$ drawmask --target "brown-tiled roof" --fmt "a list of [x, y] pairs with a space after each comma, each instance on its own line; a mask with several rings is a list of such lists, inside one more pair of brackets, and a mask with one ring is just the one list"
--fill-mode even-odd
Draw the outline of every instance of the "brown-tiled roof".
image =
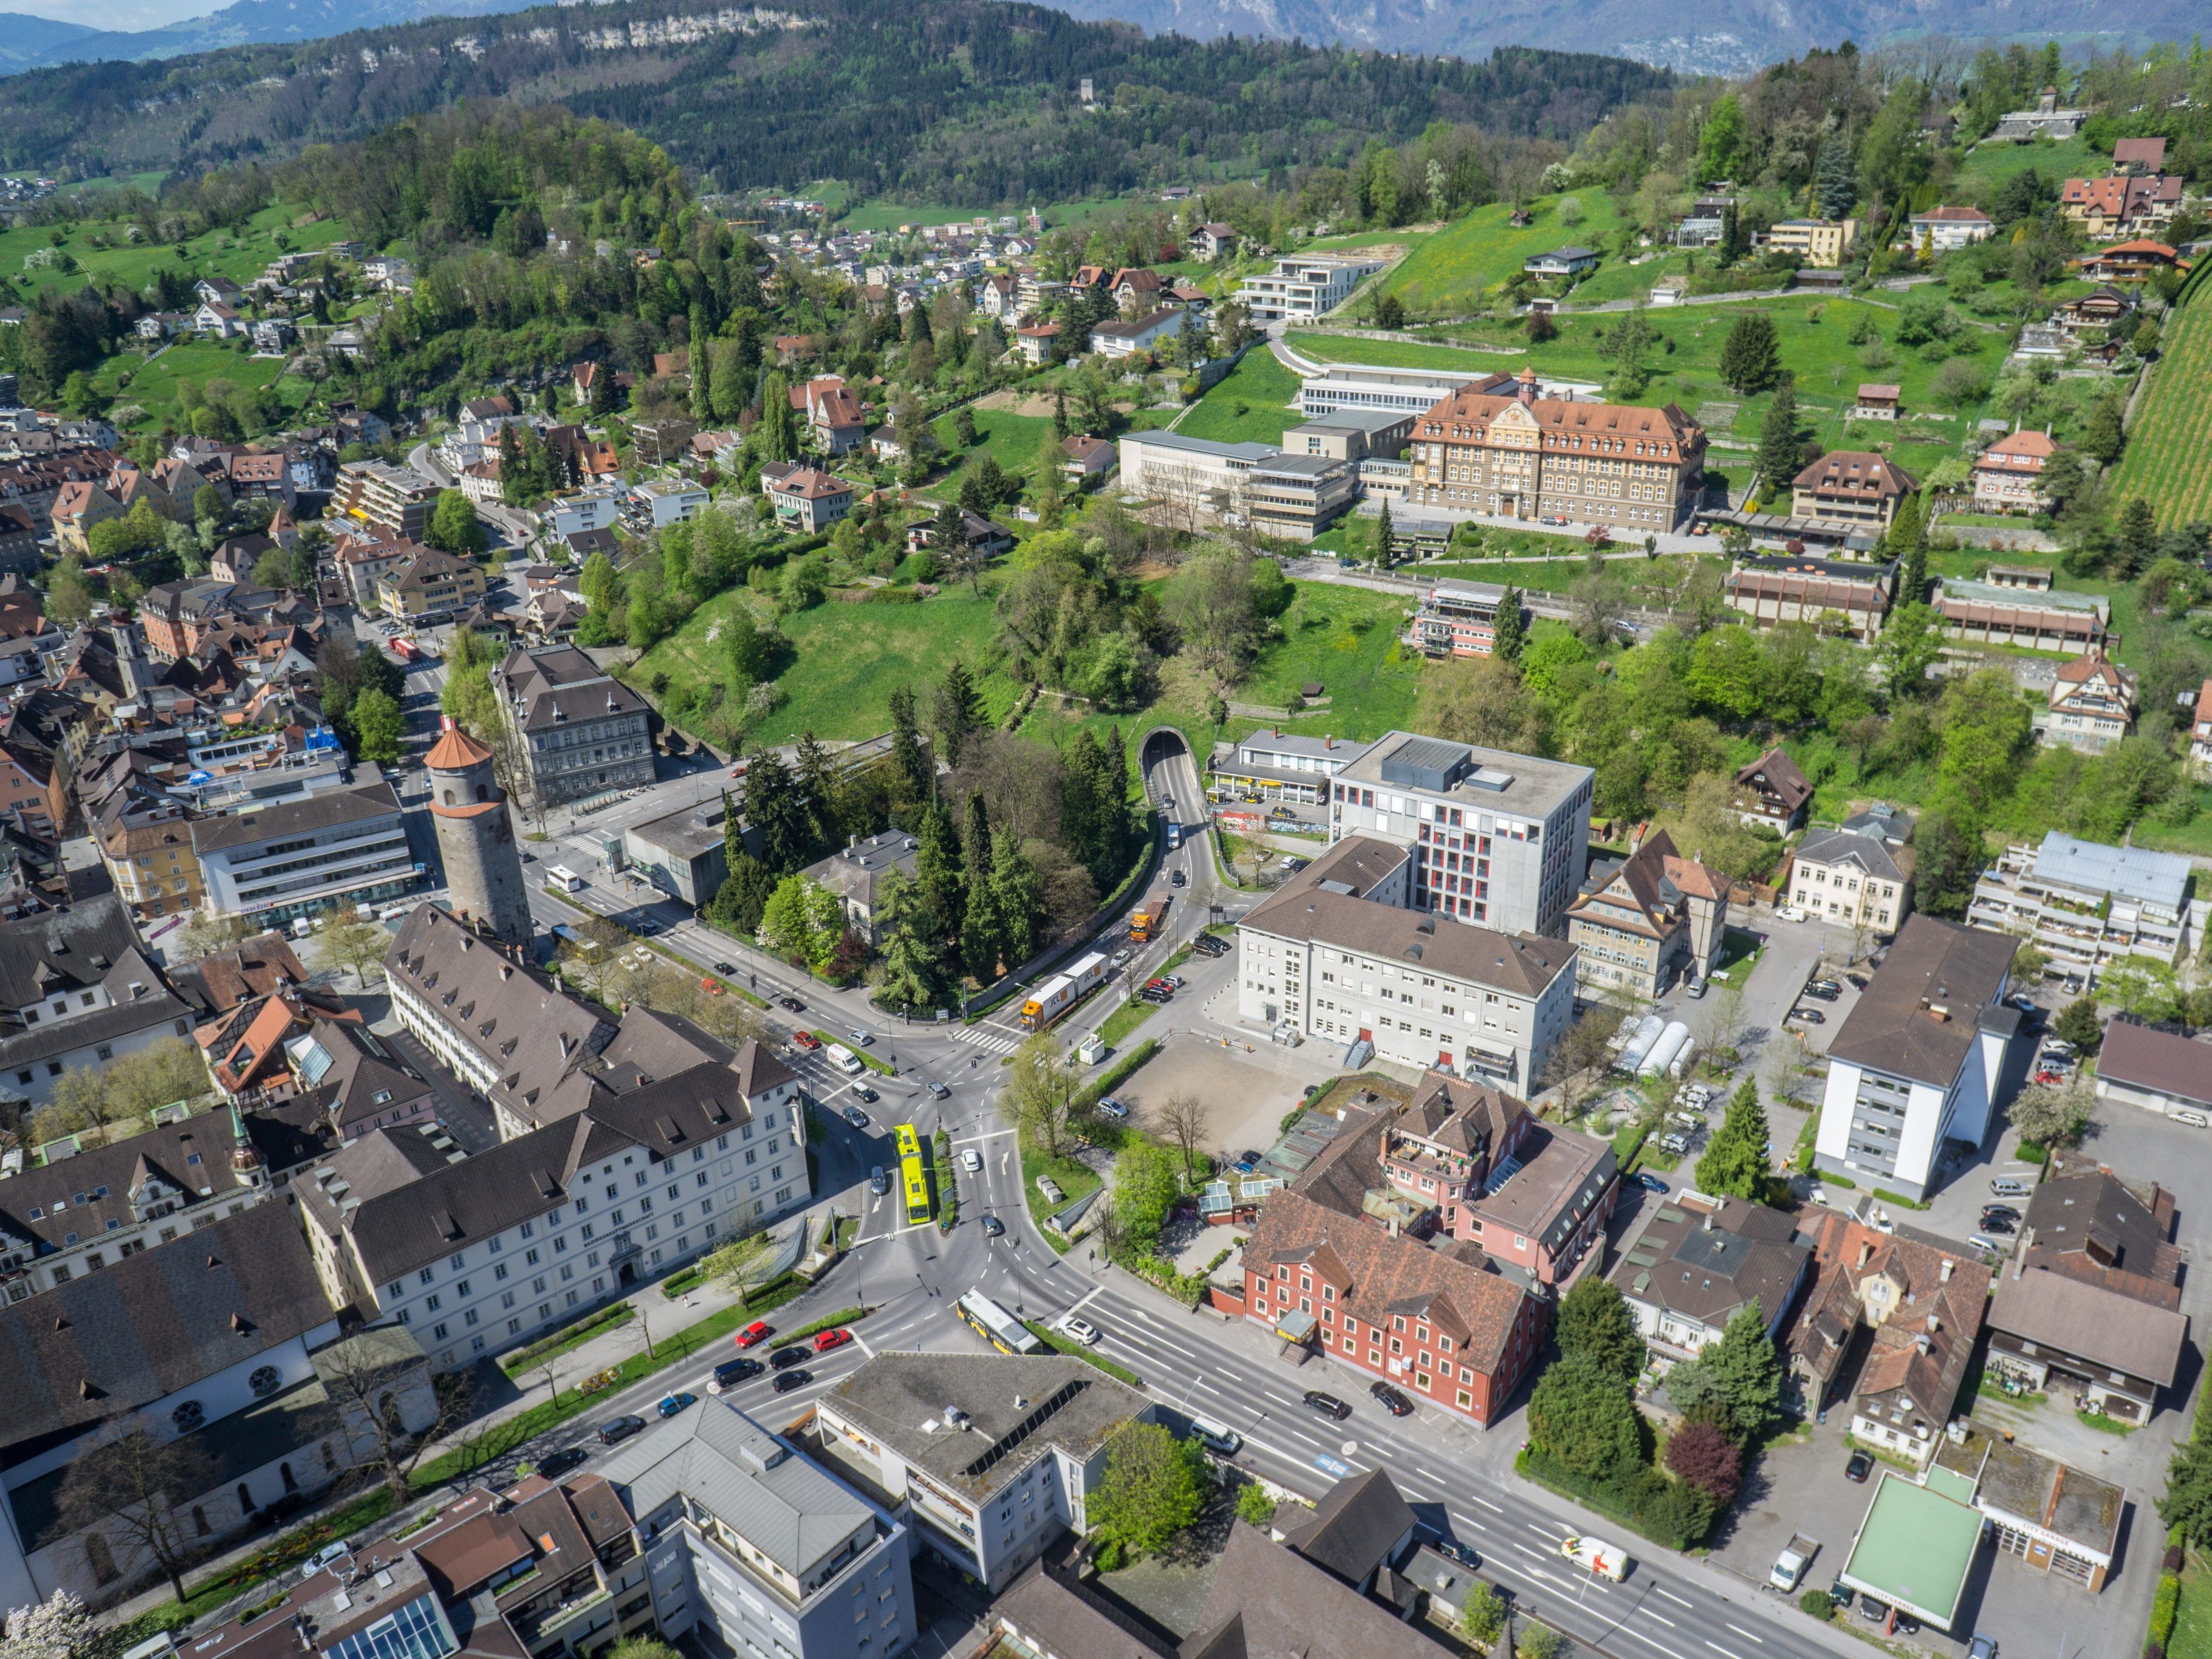
[[[2212, 1044], [2136, 1024], [2124, 1018], [2114, 1018], [2108, 1025], [2096, 1060], [2100, 1079], [2201, 1104], [2212, 1106]], [[2207, 680], [2197, 714], [2199, 720], [2212, 720], [2212, 680]]]
[[1401, 1619], [1395, 1610], [1351, 1589], [1290, 1548], [1240, 1520], [1231, 1522], [1231, 1534], [1195, 1628], [1217, 1645], [1231, 1620], [1241, 1621], [1243, 1652], [1250, 1659], [1436, 1659], [1439, 1650], [1435, 1642]]
[[2020, 940], [2011, 936], [1952, 924], [1917, 913], [1908, 916], [1885, 959], [1829, 1046], [1831, 1058], [1948, 1090], [1978, 1036], [1978, 1018], [2001, 993]]
[[307, 973], [281, 933], [271, 931], [179, 968], [173, 975], [180, 993], [206, 1013], [224, 1013], [245, 1002], [307, 981]]
[[1735, 772], [1735, 781], [1740, 786], [1774, 795], [1785, 809], [1793, 813], [1810, 799], [1814, 790], [1797, 765], [1778, 746]]
[[[1703, 449], [1705, 430], [1674, 404], [1654, 407], [1607, 404], [1484, 392], [1471, 385], [1436, 403], [1420, 416], [1422, 422], [1474, 427], [1474, 441], [1484, 441], [1489, 422], [1516, 406], [1525, 407], [1548, 439], [1565, 435], [1597, 435], [1613, 438], [1672, 440], [1679, 455]], [[1533, 377], [1524, 376], [1524, 382], [1533, 389]]]
[[2164, 1309], [2179, 1308], [2181, 1255], [2171, 1240], [2175, 1207], [2174, 1195], [2153, 1182], [2138, 1190], [2102, 1168], [2081, 1168], [2045, 1181], [2028, 1204], [2023, 1226], [2024, 1259], [2029, 1266], [2064, 1273]]
[[1990, 1327], [2062, 1355], [2169, 1386], [2175, 1380], [2189, 1321], [2185, 1314], [2130, 1298], [2097, 1285], [2048, 1270], [2028, 1268], [2004, 1273], [1987, 1317]]
[[1904, 1390], [1915, 1409], [1931, 1422], [1947, 1421], [1981, 1328], [1990, 1279], [1989, 1268], [1945, 1242], [1907, 1229], [1882, 1232], [1850, 1216], [1808, 1212], [1815, 1227], [1815, 1282], [1787, 1343], [1798, 1366], [1824, 1382], [1833, 1378], [1859, 1324], [1874, 1327], [1870, 1350], [1856, 1382], [1861, 1399]]
[[1769, 1323], [1781, 1312], [1811, 1254], [1810, 1245], [1797, 1242], [1790, 1217], [1778, 1211], [1731, 1197], [1722, 1197], [1717, 1206], [1677, 1196], [1659, 1206], [1643, 1232], [1607, 1277], [1627, 1297], [1718, 1327], [1755, 1300]]
[[[1361, 896], [1407, 857], [1406, 848], [1372, 837], [1348, 836], [1249, 913], [1242, 925], [1279, 937], [1322, 942], [1336, 948], [1420, 962], [1425, 969], [1534, 999], [1572, 963], [1576, 947], [1530, 932], [1511, 936], [1474, 925], [1437, 921], [1427, 914]], [[1354, 886], [1352, 892], [1334, 890], [1329, 884]]]
[[1831, 451], [1805, 467], [1793, 480], [1793, 488], [1811, 491], [1818, 495], [1863, 502], [1911, 493], [1919, 489], [1917, 481], [1883, 457], [1869, 452]]
[[[1278, 1191], [1269, 1196], [1243, 1253], [1245, 1264], [1268, 1272], [1279, 1262], [1308, 1261], [1338, 1289], [1335, 1305], [1343, 1315], [1380, 1325], [1395, 1314], [1425, 1316], [1452, 1335], [1462, 1347], [1462, 1361], [1492, 1373], [1500, 1366], [1526, 1294], [1520, 1284], [1498, 1273], [1475, 1245], [1461, 1243], [1433, 1248], [1332, 1209], [1297, 1191]], [[1327, 1264], [1316, 1258], [1323, 1251], [1334, 1259]]]

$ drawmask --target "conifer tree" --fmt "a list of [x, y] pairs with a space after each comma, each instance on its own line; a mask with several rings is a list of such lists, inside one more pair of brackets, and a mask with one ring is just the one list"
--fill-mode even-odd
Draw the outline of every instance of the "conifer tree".
[[917, 839], [915, 878], [924, 911], [927, 937], [939, 947], [957, 946], [965, 908], [961, 851], [951, 820], [940, 804], [933, 801], [925, 811]]
[[1751, 309], [1739, 314], [1723, 345], [1720, 362], [1721, 378], [1733, 389], [1748, 395], [1773, 386], [1780, 374], [1778, 337], [1771, 315], [1763, 310]]
[[981, 985], [994, 981], [1006, 933], [998, 912], [993, 857], [994, 848], [985, 802], [980, 793], [971, 793], [968, 798], [963, 840], [967, 890], [964, 915], [961, 933], [961, 955], [969, 975]]
[[1525, 644], [1527, 626], [1522, 592], [1516, 587], [1508, 586], [1501, 594], [1497, 608], [1492, 650], [1493, 655], [1505, 661], [1518, 662]]

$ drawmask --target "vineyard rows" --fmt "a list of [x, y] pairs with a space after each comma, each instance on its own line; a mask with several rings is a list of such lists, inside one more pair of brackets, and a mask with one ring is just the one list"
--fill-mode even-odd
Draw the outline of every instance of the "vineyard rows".
[[2207, 283], [2200, 279], [2189, 284], [2181, 304], [2166, 319], [2161, 359], [2152, 372], [2152, 379], [2113, 481], [2112, 498], [2118, 502], [2139, 495], [2150, 501], [2161, 529], [2195, 520], [2212, 520], [2212, 300], [2206, 299]]

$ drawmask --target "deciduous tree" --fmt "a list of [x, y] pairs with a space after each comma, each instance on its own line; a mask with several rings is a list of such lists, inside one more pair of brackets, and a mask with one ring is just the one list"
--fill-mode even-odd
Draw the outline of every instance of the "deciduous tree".
[[153, 1562], [181, 1602], [185, 1595], [181, 1575], [196, 1558], [195, 1532], [183, 1512], [184, 1506], [222, 1480], [221, 1468], [198, 1437], [187, 1434], [164, 1443], [145, 1428], [133, 1429], [83, 1449], [68, 1464], [54, 1500], [58, 1518], [65, 1531], [118, 1534]]
[[1109, 1445], [1101, 1483], [1087, 1501], [1088, 1516], [1095, 1530], [1129, 1555], [1158, 1552], [1195, 1520], [1210, 1487], [1201, 1453], [1195, 1442], [1176, 1437], [1161, 1424], [1133, 1423], [1119, 1431]]

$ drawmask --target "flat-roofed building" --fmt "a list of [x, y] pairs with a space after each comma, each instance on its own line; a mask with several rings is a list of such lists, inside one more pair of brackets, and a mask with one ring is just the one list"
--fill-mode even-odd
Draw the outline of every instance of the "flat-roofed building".
[[1236, 296], [1255, 322], [1316, 319], [1346, 301], [1362, 281], [1384, 269], [1386, 261], [1371, 256], [1322, 254], [1278, 257], [1271, 271], [1245, 276]]
[[1218, 792], [1315, 805], [1326, 798], [1328, 781], [1367, 752], [1367, 744], [1325, 734], [1320, 737], [1284, 732], [1278, 727], [1258, 729], [1234, 743], [1217, 745], [1209, 764], [1209, 786]]
[[1302, 381], [1294, 405], [1310, 420], [1340, 413], [1385, 413], [1419, 416], [1438, 402], [1462, 392], [1479, 395], [1512, 392], [1513, 374], [1502, 371], [1486, 376], [1469, 377], [1463, 372], [1347, 363], [1319, 363]]
[[1840, 266], [1856, 242], [1858, 223], [1856, 220], [1791, 219], [1775, 223], [1761, 244], [1767, 250], [1795, 255], [1803, 264], [1814, 269], [1832, 269]]
[[1883, 563], [1826, 560], [1802, 555], [1753, 555], [1739, 557], [1725, 579], [1724, 592], [1729, 606], [1762, 630], [1787, 623], [1802, 623], [1828, 633], [1847, 634], [1869, 645], [1883, 629], [1893, 596], [1898, 566], [1893, 561]]
[[1300, 542], [1311, 541], [1351, 507], [1358, 483], [1355, 463], [1324, 455], [1284, 453], [1254, 465], [1244, 474], [1243, 483], [1243, 519], [1257, 533], [1285, 540]]
[[1488, 656], [1494, 649], [1498, 617], [1506, 590], [1503, 585], [1440, 580], [1431, 586], [1408, 625], [1405, 640], [1430, 656]]
[[376, 904], [402, 896], [421, 878], [397, 797], [389, 783], [328, 791], [244, 812], [196, 822], [191, 830], [210, 915], [244, 917], [264, 924], [311, 915], [332, 904]]
[[623, 854], [632, 867], [644, 872], [652, 884], [696, 909], [712, 902], [729, 872], [726, 841], [726, 814], [720, 799], [701, 802], [627, 828], [623, 833]]
[[1594, 774], [1577, 765], [1394, 732], [1377, 740], [1335, 780], [1330, 796], [1332, 840], [1355, 835], [1395, 842], [1407, 848], [1412, 864], [1411, 902], [1415, 908], [1509, 933], [1562, 933], [1566, 913], [1583, 875]]
[[1960, 1434], [1942, 1439], [1936, 1448], [1936, 1463], [1974, 1480], [1973, 1506], [1987, 1518], [1999, 1550], [2034, 1570], [2069, 1579], [2092, 1593], [2100, 1592], [2117, 1559], [2118, 1532], [2127, 1504], [2125, 1488], [2036, 1449], [2008, 1434], [2000, 1437], [1975, 1427], [1970, 1419]]
[[1409, 440], [1415, 418], [1414, 411], [1388, 410], [1357, 410], [1346, 409], [1316, 417], [1285, 431], [1281, 446], [1284, 454], [1321, 456], [1357, 462], [1371, 456], [1393, 459]]
[[823, 1395], [816, 1405], [817, 1426], [824, 1451], [836, 1466], [849, 1467], [911, 1519], [919, 1542], [950, 1568], [1001, 1589], [1068, 1531], [1089, 1532], [1087, 1499], [1101, 1483], [1113, 1437], [1130, 1425], [1158, 1421], [1160, 1407], [1146, 1397], [1068, 1357], [886, 1352], [876, 1355]]
[[2047, 590], [2038, 592], [1961, 578], [1942, 577], [1935, 605], [1948, 637], [1975, 643], [1995, 643], [2077, 655], [2106, 639], [2110, 601], [2103, 595]]
[[428, 519], [439, 492], [437, 484], [422, 474], [379, 460], [372, 459], [342, 464], [332, 505], [333, 512], [371, 530], [378, 539], [403, 539], [419, 542], [427, 530]]
[[2045, 972], [2086, 990], [2106, 965], [2124, 957], [2140, 956], [2177, 966], [2189, 939], [2194, 869], [2186, 856], [2087, 842], [2053, 830], [2037, 846], [2010, 846], [1977, 884], [1967, 915], [1974, 925], [2027, 937], [2048, 959]]

